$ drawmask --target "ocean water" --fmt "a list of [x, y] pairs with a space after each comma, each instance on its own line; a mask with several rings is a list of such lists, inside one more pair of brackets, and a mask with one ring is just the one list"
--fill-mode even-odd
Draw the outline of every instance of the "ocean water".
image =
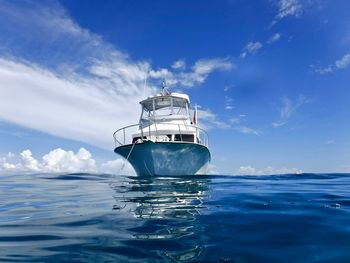
[[350, 262], [350, 174], [316, 174], [257, 176], [198, 176], [142, 178], [101, 174], [63, 174], [59, 175], [45, 174], [1, 176], [0, 180], [0, 262], [11, 262]]

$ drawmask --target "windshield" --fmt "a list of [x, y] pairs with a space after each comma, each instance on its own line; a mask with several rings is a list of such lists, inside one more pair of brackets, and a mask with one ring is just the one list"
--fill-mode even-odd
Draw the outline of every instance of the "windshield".
[[157, 97], [159, 98], [150, 99], [143, 102], [142, 103], [142, 114], [141, 118], [143, 119], [147, 119], [154, 116], [162, 116], [179, 115], [188, 116], [188, 108], [189, 106], [187, 100], [183, 99], [184, 98], [164, 97]]

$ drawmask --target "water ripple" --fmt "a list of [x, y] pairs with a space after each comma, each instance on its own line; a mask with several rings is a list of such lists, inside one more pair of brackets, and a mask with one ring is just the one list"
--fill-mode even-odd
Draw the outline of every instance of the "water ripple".
[[350, 243], [350, 176], [345, 174], [316, 174], [261, 176], [219, 176], [147, 177], [143, 178], [135, 177], [77, 173], [60, 175], [46, 174], [5, 176], [0, 181], [0, 262], [51, 262], [55, 261], [66, 262], [116, 261], [121, 262], [314, 262], [350, 262], [350, 253], [348, 247]]

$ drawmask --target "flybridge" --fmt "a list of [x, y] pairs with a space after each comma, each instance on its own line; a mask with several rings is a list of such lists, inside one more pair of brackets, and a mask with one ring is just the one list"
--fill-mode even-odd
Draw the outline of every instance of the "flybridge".
[[140, 102], [142, 106], [142, 111], [141, 115], [140, 122], [143, 122], [151, 120], [155, 121], [164, 120], [182, 120], [182, 124], [191, 124], [191, 119], [189, 107], [189, 97], [185, 94], [175, 93], [171, 93], [166, 95], [158, 95], [150, 97]]

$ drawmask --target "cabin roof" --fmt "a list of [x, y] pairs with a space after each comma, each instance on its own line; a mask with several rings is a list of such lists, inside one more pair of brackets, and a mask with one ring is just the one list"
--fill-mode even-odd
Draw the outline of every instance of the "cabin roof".
[[190, 100], [188, 95], [187, 94], [179, 93], [172, 92], [172, 93], [164, 95], [162, 94], [157, 94], [153, 96], [150, 96], [146, 99], [141, 101], [140, 104], [144, 104], [148, 102], [153, 99], [158, 98], [164, 97], [165, 98], [172, 97], [177, 98], [181, 98], [185, 100], [189, 103], [190, 103]]

